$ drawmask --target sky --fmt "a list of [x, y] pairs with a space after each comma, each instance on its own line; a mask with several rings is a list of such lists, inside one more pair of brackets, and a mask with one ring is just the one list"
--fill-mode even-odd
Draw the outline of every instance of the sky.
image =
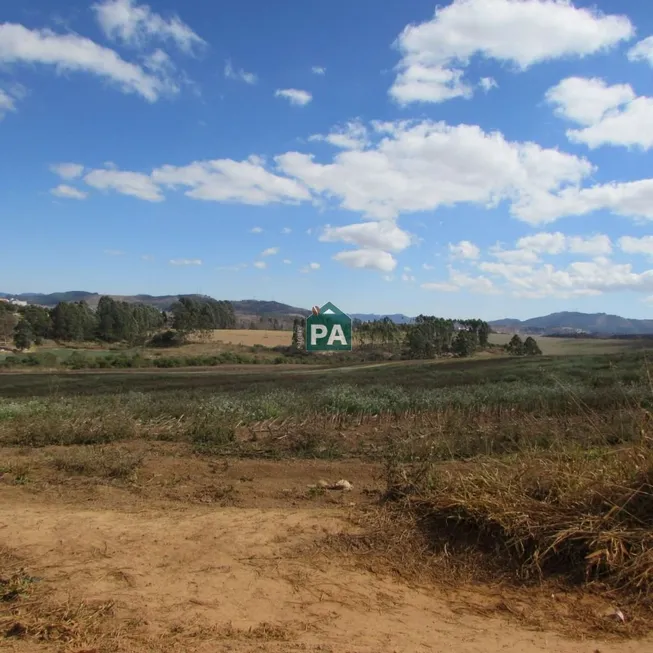
[[0, 291], [10, 293], [84, 290], [115, 295], [201, 293], [221, 299], [275, 300], [303, 307], [332, 302], [345, 312], [427, 314], [447, 317], [526, 318], [558, 311], [608, 312], [639, 319], [653, 317], [653, 7], [641, 0], [439, 0], [377, 0], [194, 2], [168, 0], [24, 0], [0, 5]]

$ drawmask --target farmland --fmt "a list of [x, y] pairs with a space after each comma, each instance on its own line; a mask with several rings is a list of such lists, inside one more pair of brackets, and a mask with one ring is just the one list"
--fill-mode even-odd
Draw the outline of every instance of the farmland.
[[[0, 644], [13, 651], [334, 651], [427, 650], [435, 639], [451, 651], [590, 651], [638, 653], [649, 650], [653, 603], [653, 524], [650, 510], [653, 461], [652, 391], [646, 351], [620, 341], [588, 341], [573, 345], [542, 338], [543, 356], [524, 358], [495, 355], [466, 359], [318, 365], [227, 364], [209, 369], [141, 369], [38, 372], [15, 370], [0, 376], [0, 592], [6, 598], [0, 611]], [[234, 335], [230, 348], [247, 346]], [[186, 347], [216, 347], [211, 342]]]

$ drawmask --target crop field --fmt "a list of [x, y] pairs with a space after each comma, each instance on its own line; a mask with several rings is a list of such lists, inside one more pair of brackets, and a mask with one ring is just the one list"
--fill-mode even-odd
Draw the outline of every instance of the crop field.
[[292, 339], [292, 331], [286, 331], [268, 330], [225, 329], [212, 331], [210, 341], [236, 345], [250, 346], [259, 345], [268, 347], [285, 346], [290, 346]]
[[[653, 647], [653, 394], [648, 351], [632, 347], [602, 348], [598, 342], [565, 341], [557, 352], [528, 358], [502, 356], [446, 361], [387, 361], [358, 365], [227, 365], [210, 369], [146, 369], [0, 373], [0, 650], [76, 653], [186, 652], [326, 652], [429, 651], [477, 652], [644, 653]], [[574, 342], [581, 354], [561, 349]]]

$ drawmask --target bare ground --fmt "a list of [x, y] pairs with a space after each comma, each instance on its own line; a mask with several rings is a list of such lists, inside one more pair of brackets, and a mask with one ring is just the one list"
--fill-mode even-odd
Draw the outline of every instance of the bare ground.
[[[142, 652], [307, 652], [360, 653], [450, 651], [456, 653], [541, 652], [576, 653], [645, 653], [653, 643], [605, 636], [579, 627], [576, 638], [562, 633], [554, 613], [541, 612], [537, 621], [525, 619], [532, 598], [534, 608], [543, 605], [537, 593], [508, 591], [501, 587], [460, 587], [408, 584], [388, 574], [373, 573], [364, 560], [331, 551], [321, 543], [327, 535], [357, 531], [353, 517], [364, 509], [372, 509], [380, 487], [377, 467], [357, 461], [224, 461], [193, 457], [179, 445], [133, 443], [130, 452], [145, 455], [144, 463], [130, 479], [118, 480], [64, 472], [51, 463], [63, 450], [55, 448], [33, 451], [1, 450], [0, 505], [0, 578], [21, 567], [36, 580], [19, 600], [0, 602], [0, 650], [21, 653], [36, 651], [76, 653]], [[345, 478], [355, 485], [351, 492], [310, 489], [309, 485]], [[611, 606], [590, 602], [587, 607], [599, 613]]]

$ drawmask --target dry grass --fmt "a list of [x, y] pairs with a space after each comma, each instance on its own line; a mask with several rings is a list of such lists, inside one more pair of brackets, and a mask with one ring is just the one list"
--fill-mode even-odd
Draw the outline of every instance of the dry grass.
[[644, 434], [640, 443], [617, 449], [564, 451], [553, 454], [519, 455], [508, 462], [485, 460], [451, 469], [422, 461], [408, 465], [391, 465], [388, 470], [387, 504], [374, 518], [365, 535], [347, 539], [347, 546], [379, 554], [388, 569], [401, 574], [423, 575], [423, 567], [435, 566], [439, 577], [459, 581], [474, 581], [500, 578], [521, 584], [540, 584], [554, 579], [571, 587], [598, 590], [640, 614], [653, 615], [653, 438]]
[[[210, 342], [221, 342], [227, 344], [249, 346], [260, 345], [268, 347], [283, 346], [290, 346], [292, 339], [292, 331], [263, 330], [236, 330], [214, 330], [209, 339]], [[206, 339], [199, 339], [198, 342], [206, 342]]]
[[118, 641], [119, 633], [106, 631], [106, 621], [112, 614], [113, 602], [92, 603], [84, 602], [61, 601], [54, 598], [54, 588], [45, 586], [41, 579], [31, 577], [21, 565], [20, 560], [12, 551], [0, 546], [0, 639], [27, 639], [69, 647], [73, 650], [90, 649], [100, 638], [105, 645], [110, 640]]
[[142, 464], [143, 456], [123, 448], [117, 448], [91, 445], [82, 447], [70, 447], [50, 454], [49, 463], [58, 470], [71, 474], [106, 478], [127, 479], [133, 476], [134, 472]]

